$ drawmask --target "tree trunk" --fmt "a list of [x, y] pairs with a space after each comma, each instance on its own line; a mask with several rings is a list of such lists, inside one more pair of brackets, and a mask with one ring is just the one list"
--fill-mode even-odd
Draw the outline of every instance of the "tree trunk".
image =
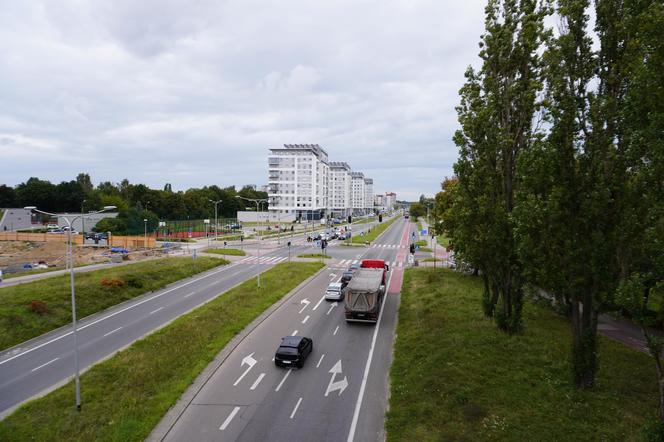
[[[572, 361], [574, 381], [576, 387], [582, 389], [591, 388], [594, 386], [594, 382], [597, 365], [596, 360], [596, 320], [592, 319], [597, 316], [592, 311], [592, 300], [585, 305], [576, 299], [572, 304], [571, 312], [573, 341], [572, 352]], [[592, 294], [584, 297], [587, 302]]]

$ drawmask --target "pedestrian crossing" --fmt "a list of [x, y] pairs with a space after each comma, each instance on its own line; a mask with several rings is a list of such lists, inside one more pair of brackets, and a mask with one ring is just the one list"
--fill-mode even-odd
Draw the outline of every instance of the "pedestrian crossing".
[[[260, 263], [260, 264], [264, 264], [268, 265], [277, 264], [288, 260], [288, 257], [271, 256], [273, 257], [260, 257]], [[236, 262], [243, 264], [257, 264], [259, 260], [258, 256], [249, 256]]]
[[397, 244], [372, 244], [368, 247], [372, 248], [393, 249], [404, 249], [408, 247], [407, 245]]
[[[336, 262], [331, 263], [329, 267], [340, 268], [346, 268], [353, 264], [360, 264], [361, 260], [355, 259], [344, 259]], [[395, 261], [384, 261], [390, 268], [400, 268], [404, 267], [404, 263]]]

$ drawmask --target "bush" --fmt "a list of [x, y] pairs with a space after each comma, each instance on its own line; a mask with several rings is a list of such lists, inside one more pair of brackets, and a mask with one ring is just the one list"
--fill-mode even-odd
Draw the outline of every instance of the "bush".
[[47, 305], [44, 301], [36, 300], [32, 300], [28, 307], [28, 310], [41, 316], [42, 315], [49, 313], [49, 309]]
[[103, 278], [100, 282], [102, 286], [107, 287], [122, 287], [125, 283], [122, 279], [118, 278]]
[[650, 418], [647, 422], [643, 428], [643, 439], [648, 442], [664, 442], [664, 422], [661, 421], [655, 418]]
[[131, 287], [136, 288], [142, 288], [144, 284], [142, 279], [138, 276], [134, 275], [130, 275], [125, 278], [126, 280], [126, 284]]

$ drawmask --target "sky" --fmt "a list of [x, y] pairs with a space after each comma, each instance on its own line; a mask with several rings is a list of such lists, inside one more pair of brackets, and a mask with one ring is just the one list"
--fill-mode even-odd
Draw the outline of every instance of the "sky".
[[398, 199], [412, 200], [437, 193], [444, 177], [452, 175], [458, 151], [451, 138], [458, 126], [455, 108], [467, 65], [478, 66], [478, 42], [483, 29], [485, 0], [452, 1], [446, 0], [363, 1], [143, 0], [86, 1], [80, 0], [0, 0], [0, 183], [14, 186], [34, 176], [57, 183], [74, 179], [79, 172], [89, 173], [95, 185], [101, 181], [142, 183], [157, 189], [170, 182], [174, 190], [213, 185], [267, 184], [269, 149], [287, 144], [318, 144], [328, 152], [330, 161], [343, 161], [374, 180], [375, 193], [396, 192]]

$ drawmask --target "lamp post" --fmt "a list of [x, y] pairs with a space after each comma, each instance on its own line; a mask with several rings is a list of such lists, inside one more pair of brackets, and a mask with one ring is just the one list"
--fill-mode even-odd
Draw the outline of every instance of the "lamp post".
[[[82, 217], [82, 215], [71, 216], [61, 215], [67, 223], [68, 227], [68, 243], [67, 252], [69, 264], [70, 276], [71, 301], [72, 315], [72, 323], [74, 343], [75, 384], [76, 394], [76, 407], [79, 412], [81, 409], [80, 382], [78, 345], [77, 326], [75, 288], [74, 281], [73, 258], [72, 231], [72, 227], [73, 223], [78, 217]], [[25, 209], [45, 214], [51, 216], [58, 216], [57, 214], [44, 211], [38, 209], [34, 206], [26, 206]], [[117, 206], [106, 206], [101, 210], [89, 213], [96, 214], [115, 209]]]
[[81, 203], [81, 217], [82, 227], [81, 231], [84, 237], [83, 242], [84, 244], [85, 242], [85, 237], [84, 218], [84, 203], [88, 202], [87, 201], [86, 199], [83, 199]]
[[[259, 203], [268, 201], [265, 199], [256, 199], [246, 198], [236, 194], [236, 197], [241, 199], [253, 202], [256, 204], [257, 222], [259, 229], [260, 234], [260, 228], [259, 207]], [[258, 247], [257, 252], [257, 285], [260, 289], [260, 250], [261, 238], [259, 233], [257, 243]]]
[[218, 239], [218, 233], [217, 235], [218, 229], [218, 218], [217, 216], [218, 212], [217, 205], [223, 201], [221, 200], [215, 201], [211, 199], [208, 199], [208, 201], [212, 202], [215, 206], [215, 244]]
[[143, 219], [144, 223], [144, 247], [147, 248], [147, 219]]

